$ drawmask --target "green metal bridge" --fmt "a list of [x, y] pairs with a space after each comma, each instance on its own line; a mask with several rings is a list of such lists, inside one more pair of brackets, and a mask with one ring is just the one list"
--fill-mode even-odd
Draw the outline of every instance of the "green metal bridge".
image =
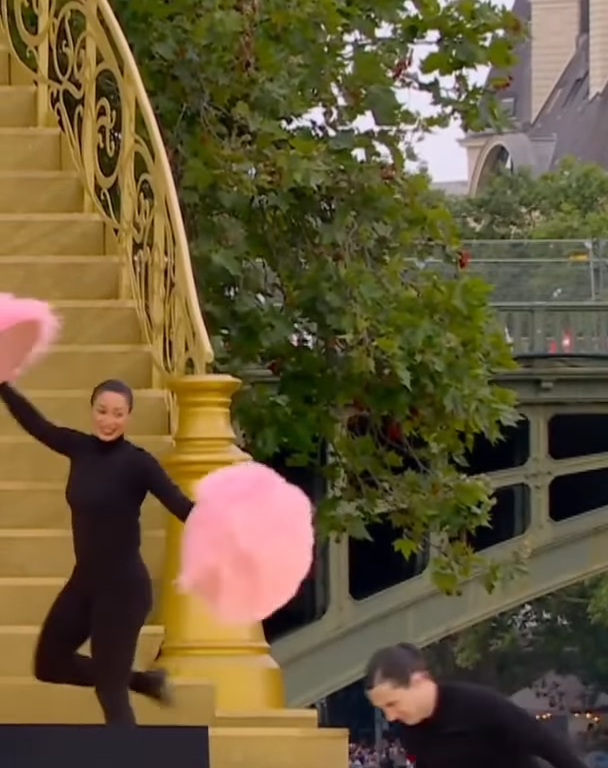
[[426, 645], [496, 614], [608, 569], [608, 247], [600, 241], [477, 241], [469, 245], [472, 256], [469, 268], [493, 284], [493, 301], [520, 368], [502, 379], [518, 393], [522, 421], [497, 448], [482, 445], [473, 459], [474, 470], [489, 474], [496, 494], [492, 528], [480, 535], [477, 547], [489, 556], [505, 554], [523, 546], [529, 554], [527, 575], [490, 595], [477, 580], [469, 581], [460, 597], [444, 597], [432, 587], [424, 559], [408, 563], [394, 553], [389, 539], [381, 531], [374, 542], [332, 541], [324, 551], [306, 604], [294, 605], [291, 628], [272, 643], [273, 655], [284, 670], [290, 705], [308, 705], [357, 680], [373, 647], [405, 640]]

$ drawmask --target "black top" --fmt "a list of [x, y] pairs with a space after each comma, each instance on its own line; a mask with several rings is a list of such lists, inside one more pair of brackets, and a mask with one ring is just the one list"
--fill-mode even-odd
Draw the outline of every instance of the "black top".
[[24, 430], [41, 443], [70, 460], [70, 470], [66, 490], [66, 498], [71, 509], [73, 541], [77, 565], [87, 569], [108, 571], [140, 563], [140, 507], [148, 493], [152, 493], [172, 514], [184, 522], [194, 504], [172, 481], [155, 458], [143, 449], [122, 438], [109, 442], [102, 441], [93, 435], [52, 424], [25, 398], [7, 384], [0, 384], [0, 396], [11, 414]]
[[539, 765], [534, 758], [540, 758], [556, 768], [585, 768], [584, 763], [575, 755], [567, 741], [560, 739], [546, 722], [539, 721], [498, 693], [481, 686], [454, 682], [439, 684], [437, 708], [430, 718], [415, 726], [402, 726], [402, 740], [407, 752], [415, 758], [417, 768], [531, 768]]

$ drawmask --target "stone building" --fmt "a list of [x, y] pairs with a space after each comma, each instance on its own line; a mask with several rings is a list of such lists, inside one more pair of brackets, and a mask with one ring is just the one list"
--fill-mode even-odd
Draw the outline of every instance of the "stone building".
[[526, 166], [539, 174], [551, 169], [565, 156], [575, 156], [583, 161], [598, 163], [608, 168], [608, 0], [515, 0], [513, 9], [530, 27], [530, 34], [519, 50], [517, 64], [511, 72], [510, 85], [500, 93], [503, 107], [510, 121], [511, 129], [499, 134], [487, 132], [467, 135], [460, 142], [467, 152], [468, 192], [474, 194], [494, 170], [501, 166], [515, 168]]

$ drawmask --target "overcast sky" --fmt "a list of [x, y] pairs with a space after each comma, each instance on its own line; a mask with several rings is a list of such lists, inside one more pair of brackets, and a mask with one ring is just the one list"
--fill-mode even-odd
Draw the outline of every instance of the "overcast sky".
[[[419, 147], [419, 153], [424, 161], [428, 164], [430, 172], [436, 181], [448, 181], [465, 180], [467, 176], [466, 165], [466, 152], [458, 146], [457, 140], [461, 135], [461, 130], [454, 126], [428, 137]], [[514, 0], [496, 0], [496, 4], [512, 6]], [[479, 78], [485, 77], [486, 71], [479, 72]]]

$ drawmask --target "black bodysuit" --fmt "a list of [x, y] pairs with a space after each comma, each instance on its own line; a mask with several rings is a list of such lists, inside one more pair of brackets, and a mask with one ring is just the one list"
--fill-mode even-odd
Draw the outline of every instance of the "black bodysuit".
[[407, 752], [415, 758], [417, 768], [539, 768], [535, 758], [540, 758], [556, 768], [585, 768], [584, 763], [578, 759], [566, 741], [557, 737], [548, 724], [539, 721], [498, 693], [484, 687], [461, 683], [440, 683], [438, 687], [438, 700], [436, 710], [430, 718], [415, 726], [402, 726], [401, 737]]
[[[135, 722], [129, 699], [129, 689], [156, 698], [158, 679], [153, 673], [131, 672], [139, 633], [151, 608], [152, 599], [150, 578], [140, 554], [140, 508], [147, 494], [151, 493], [173, 514], [183, 522], [194, 505], [171, 480], [154, 457], [123, 438], [106, 443], [92, 435], [54, 425], [45, 419], [26, 399], [7, 384], [0, 384], [0, 397], [23, 429], [41, 443], [70, 460], [70, 471], [66, 489], [66, 498], [71, 509], [73, 540], [76, 564], [71, 576], [50, 610], [40, 634], [34, 663], [36, 678], [47, 682], [94, 687], [108, 723], [131, 724]], [[89, 637], [91, 641], [91, 658], [75, 653]]]

